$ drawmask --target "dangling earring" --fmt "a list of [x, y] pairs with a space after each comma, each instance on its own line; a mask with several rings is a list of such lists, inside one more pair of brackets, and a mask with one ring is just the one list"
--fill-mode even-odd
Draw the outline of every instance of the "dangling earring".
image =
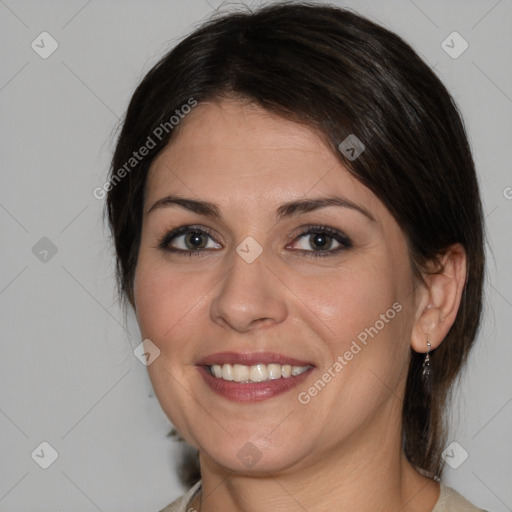
[[426, 388], [429, 389], [432, 372], [430, 365], [430, 357], [429, 352], [430, 354], [431, 345], [428, 340], [428, 334], [426, 334], [426, 341], [428, 349], [423, 365], [422, 375], [425, 385]]

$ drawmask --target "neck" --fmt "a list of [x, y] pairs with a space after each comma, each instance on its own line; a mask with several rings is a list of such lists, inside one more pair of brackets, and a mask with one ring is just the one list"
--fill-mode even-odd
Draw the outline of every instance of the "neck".
[[396, 434], [390, 437], [389, 422], [383, 429], [381, 424], [372, 432], [361, 432], [334, 449], [330, 447], [325, 453], [315, 454], [316, 460], [301, 461], [301, 465], [278, 472], [261, 471], [257, 474], [243, 474], [230, 472], [202, 453], [200, 457], [202, 479], [201, 508], [199, 508], [199, 496], [194, 508], [200, 512], [213, 512], [219, 510], [254, 512], [275, 509], [286, 511], [299, 511], [318, 512], [328, 510], [346, 512], [355, 510], [373, 512], [396, 510], [403, 512], [431, 512], [439, 496], [439, 484], [417, 472], [401, 452], [400, 425], [395, 425]]

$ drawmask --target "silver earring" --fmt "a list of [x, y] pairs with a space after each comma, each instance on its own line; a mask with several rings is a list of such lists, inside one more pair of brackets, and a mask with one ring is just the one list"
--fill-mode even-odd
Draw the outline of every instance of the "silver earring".
[[425, 383], [426, 388], [428, 389], [430, 385], [430, 381], [432, 373], [432, 371], [430, 365], [430, 353], [431, 345], [428, 340], [428, 335], [426, 335], [426, 341], [428, 349], [423, 364], [422, 376]]

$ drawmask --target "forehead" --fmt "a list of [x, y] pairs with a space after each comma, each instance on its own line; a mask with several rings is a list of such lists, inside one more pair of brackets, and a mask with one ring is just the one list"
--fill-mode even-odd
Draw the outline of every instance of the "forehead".
[[[253, 102], [234, 99], [219, 100], [201, 103], [196, 107], [185, 117], [175, 138], [171, 142], [171, 146], [180, 142], [192, 147], [201, 147], [204, 139], [216, 147], [239, 149], [243, 147], [249, 149], [260, 149], [264, 147], [268, 149], [293, 148], [301, 147], [320, 152], [318, 135], [309, 126], [294, 122], [267, 110]], [[226, 129], [230, 133], [227, 138]], [[190, 137], [192, 131], [194, 136]]]
[[261, 210], [262, 204], [278, 206], [281, 202], [328, 193], [337, 193], [355, 202], [364, 202], [365, 208], [378, 215], [378, 211], [384, 207], [375, 195], [350, 174], [323, 138], [310, 127], [285, 119], [254, 104], [231, 100], [200, 104], [182, 120], [178, 130], [168, 145], [152, 163], [146, 186], [146, 202], [150, 203], [167, 194], [176, 193], [226, 205], [238, 203], [242, 197], [246, 208], [256, 207]]

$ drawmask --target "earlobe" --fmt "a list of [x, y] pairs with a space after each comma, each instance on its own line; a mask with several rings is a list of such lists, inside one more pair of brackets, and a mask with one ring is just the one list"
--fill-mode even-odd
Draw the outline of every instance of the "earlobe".
[[458, 243], [451, 246], [445, 251], [440, 259], [440, 268], [423, 276], [425, 283], [420, 291], [421, 295], [418, 305], [417, 313], [411, 337], [411, 348], [417, 352], [423, 353], [427, 352], [426, 335], [433, 351], [440, 345], [448, 333], [455, 320], [459, 308], [467, 274], [465, 249]]

